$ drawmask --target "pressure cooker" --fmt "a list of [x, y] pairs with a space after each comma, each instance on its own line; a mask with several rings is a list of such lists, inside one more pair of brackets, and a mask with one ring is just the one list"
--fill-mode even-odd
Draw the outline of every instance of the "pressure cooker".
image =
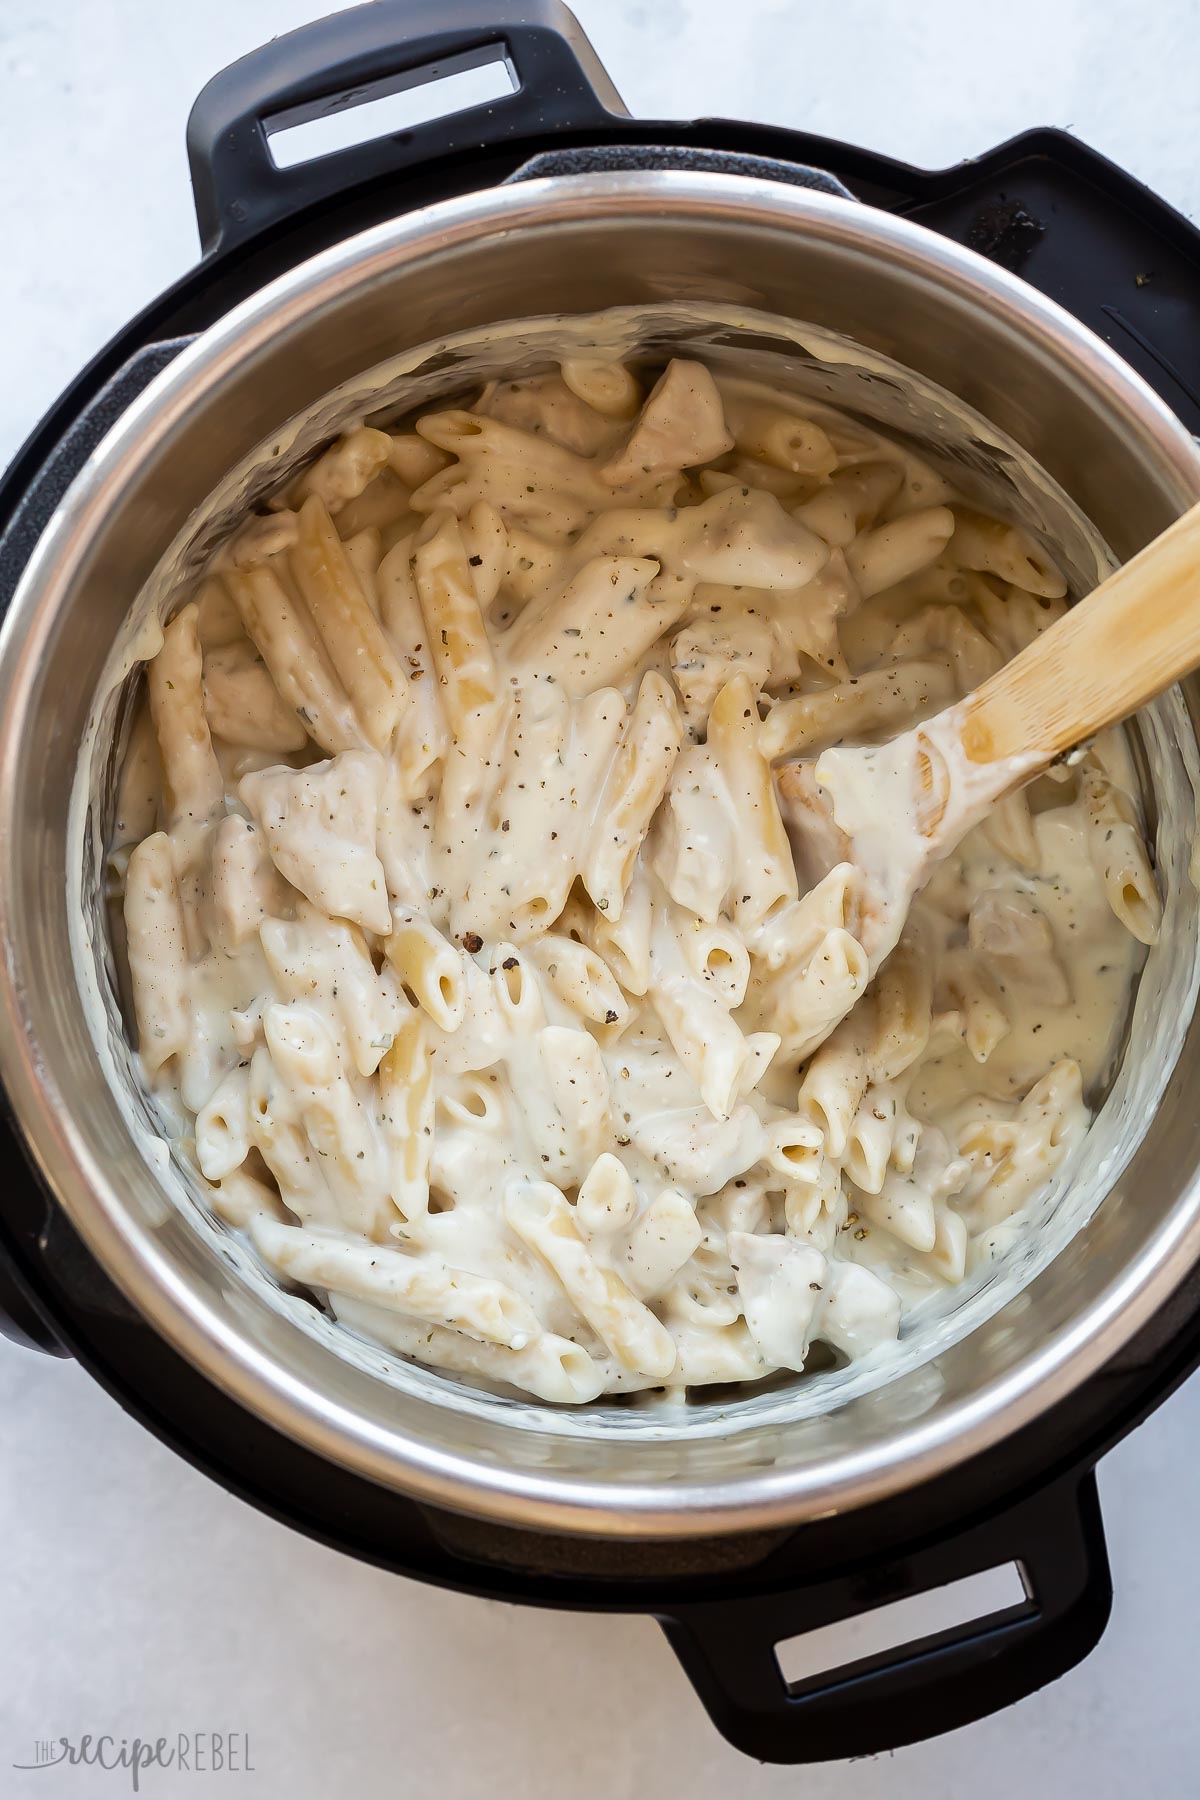
[[[0, 1303], [8, 1336], [80, 1362], [149, 1429], [226, 1487], [296, 1528], [385, 1569], [477, 1594], [532, 1604], [656, 1615], [719, 1731], [754, 1757], [803, 1763], [888, 1749], [984, 1716], [1063, 1674], [1100, 1639], [1112, 1599], [1094, 1465], [1200, 1361], [1200, 1139], [1195, 1128], [1197, 908], [1188, 873], [1195, 823], [1197, 688], [1174, 692], [1146, 740], [1168, 924], [1145, 972], [1103, 1145], [1076, 1180], [1074, 1225], [1001, 1296], [886, 1384], [823, 1392], [820, 1380], [671, 1413], [602, 1407], [567, 1413], [465, 1389], [441, 1375], [352, 1356], [318, 1309], [278, 1292], [199, 1211], [134, 1088], [119, 1017], [107, 1001], [101, 820], [122, 696], [98, 709], [97, 690], [139, 595], [148, 606], [165, 571], [197, 566], [234, 509], [384, 392], [449, 393], [515, 342], [528, 360], [573, 320], [620, 315], [647, 354], [698, 345], [795, 370], [819, 391], [919, 440], [939, 394], [963, 409], [951, 450], [964, 470], [1020, 489], [1019, 463], [1048, 474], [1047, 527], [1126, 558], [1200, 495], [1200, 235], [1161, 201], [1069, 135], [1039, 129], [957, 167], [931, 173], [806, 133], [723, 120], [632, 120], [575, 21], [556, 0], [379, 0], [277, 39], [213, 78], [194, 104], [186, 135], [203, 253], [198, 265], [122, 330], [49, 410], [0, 484], [0, 1071], [7, 1107], [0, 1220]], [[789, 1684], [776, 1647], [795, 1636], [1011, 1562], [1022, 1574], [1018, 1604], [868, 1659]], [[291, 167], [277, 163], [272, 139], [295, 124], [497, 60], [511, 73], [511, 94]], [[858, 345], [839, 365], [812, 345]]]

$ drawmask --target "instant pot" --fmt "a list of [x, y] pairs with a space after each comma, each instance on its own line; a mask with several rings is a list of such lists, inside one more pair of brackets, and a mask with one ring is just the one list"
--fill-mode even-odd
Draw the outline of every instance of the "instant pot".
[[[238, 503], [335, 429], [365, 371], [415, 351], [405, 378], [434, 394], [475, 368], [461, 344], [503, 320], [531, 321], [519, 349], [537, 362], [541, 319], [625, 308], [668, 348], [688, 345], [685, 312], [711, 350], [777, 357], [839, 399], [838, 373], [799, 338], [775, 341], [771, 320], [794, 319], [865, 346], [855, 392], [862, 411], [894, 428], [907, 406], [896, 364], [990, 425], [955, 439], [963, 475], [1020, 485], [1020, 458], [1047, 471], [1043, 524], [1084, 556], [1087, 520], [1118, 558], [1129, 556], [1200, 494], [1200, 235], [1158, 199], [1068, 135], [1036, 130], [954, 169], [931, 173], [807, 134], [730, 121], [632, 121], [571, 15], [553, 0], [381, 0], [279, 38], [213, 79], [195, 103], [187, 133], [203, 260], [109, 344], [41, 421], [0, 486], [0, 1067], [11, 1118], [0, 1219], [0, 1297], [8, 1336], [80, 1362], [150, 1430], [235, 1493], [324, 1542], [398, 1573], [511, 1602], [656, 1615], [719, 1731], [751, 1756], [799, 1763], [880, 1751], [967, 1723], [1031, 1693], [1087, 1655], [1104, 1630], [1112, 1596], [1093, 1468], [1200, 1360], [1195, 894], [1189, 883], [1200, 691], [1177, 690], [1146, 727], [1168, 921], [1143, 989], [1079, 1228], [988, 1310], [886, 1386], [726, 1396], [687, 1415], [601, 1408], [570, 1415], [468, 1390], [437, 1374], [342, 1353], [334, 1327], [300, 1297], [281, 1296], [200, 1213], [138, 1110], [115, 1012], [103, 1010], [107, 960], [97, 919], [99, 791], [80, 792], [75, 771], [117, 714], [96, 715], [95, 696], [127, 612], [165, 564], [191, 568]], [[783, 1640], [1012, 1562], [1025, 1590], [1019, 1605], [792, 1685], [775, 1655]], [[512, 95], [290, 168], [275, 165], [273, 131], [499, 58], [515, 81]]]

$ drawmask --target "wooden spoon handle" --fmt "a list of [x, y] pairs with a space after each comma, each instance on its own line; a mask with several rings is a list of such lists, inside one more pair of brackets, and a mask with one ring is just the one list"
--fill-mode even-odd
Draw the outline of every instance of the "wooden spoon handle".
[[1124, 718], [1200, 664], [1200, 508], [1197, 504], [961, 703], [961, 741], [967, 757], [976, 764], [997, 761], [1032, 751], [1044, 752], [1046, 762], [1100, 730]]

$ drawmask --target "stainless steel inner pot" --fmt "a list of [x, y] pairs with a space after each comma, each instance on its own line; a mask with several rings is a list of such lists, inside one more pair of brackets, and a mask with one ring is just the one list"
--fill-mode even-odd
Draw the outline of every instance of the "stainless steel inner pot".
[[1195, 686], [1161, 701], [1140, 729], [1168, 901], [1164, 934], [1145, 971], [1121, 1073], [1068, 1184], [1043, 1207], [1044, 1223], [972, 1286], [921, 1315], [892, 1359], [679, 1413], [609, 1406], [572, 1414], [478, 1392], [358, 1343], [304, 1300], [282, 1294], [239, 1243], [211, 1223], [183, 1167], [170, 1159], [134, 1081], [115, 1003], [103, 922], [101, 845], [123, 695], [152, 618], [173, 580], [193, 569], [234, 512], [352, 415], [429, 401], [493, 370], [545, 366], [564, 342], [660, 356], [689, 349], [842, 405], [918, 441], [967, 488], [1046, 533], [1085, 588], [1111, 553], [1123, 560], [1200, 495], [1200, 451], [1148, 388], [1071, 317], [992, 265], [916, 226], [848, 201], [731, 175], [664, 172], [550, 178], [457, 199], [373, 229], [312, 259], [243, 304], [184, 352], [121, 419], [67, 495], [29, 565], [0, 637], [0, 909], [3, 1084], [49, 1185], [96, 1257], [150, 1323], [241, 1404], [324, 1456], [399, 1490], [466, 1513], [569, 1531], [667, 1537], [796, 1522], [885, 1497], [985, 1450], [1070, 1391], [1116, 1353], [1183, 1279], [1200, 1252], [1200, 1186], [1188, 1085], [1200, 1053], [1193, 1017], [1197, 990], [1196, 898], [1188, 875], [1196, 818]]

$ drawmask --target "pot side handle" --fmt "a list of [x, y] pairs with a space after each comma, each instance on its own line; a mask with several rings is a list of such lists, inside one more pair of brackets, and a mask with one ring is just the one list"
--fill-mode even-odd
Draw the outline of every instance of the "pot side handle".
[[[366, 181], [397, 176], [407, 168], [461, 151], [479, 152], [530, 135], [546, 138], [605, 125], [628, 114], [580, 25], [559, 0], [376, 0], [301, 27], [248, 54], [211, 79], [194, 102], [187, 128], [187, 144], [199, 230], [205, 254], [216, 253]], [[515, 92], [285, 169], [277, 165], [269, 143], [275, 132], [436, 81], [445, 76], [499, 61], [506, 62]]]
[[[780, 1594], [680, 1605], [658, 1614], [664, 1631], [716, 1727], [740, 1751], [766, 1762], [811, 1763], [882, 1753], [974, 1722], [1024, 1698], [1068, 1671], [1091, 1652], [1105, 1629], [1113, 1598], [1094, 1472], [1074, 1472], [990, 1520], [887, 1565], [867, 1560], [860, 1572]], [[931, 1591], [1015, 1562], [1027, 1595], [1022, 1603], [788, 1686], [775, 1652], [788, 1639], [862, 1615], [886, 1603]]]

